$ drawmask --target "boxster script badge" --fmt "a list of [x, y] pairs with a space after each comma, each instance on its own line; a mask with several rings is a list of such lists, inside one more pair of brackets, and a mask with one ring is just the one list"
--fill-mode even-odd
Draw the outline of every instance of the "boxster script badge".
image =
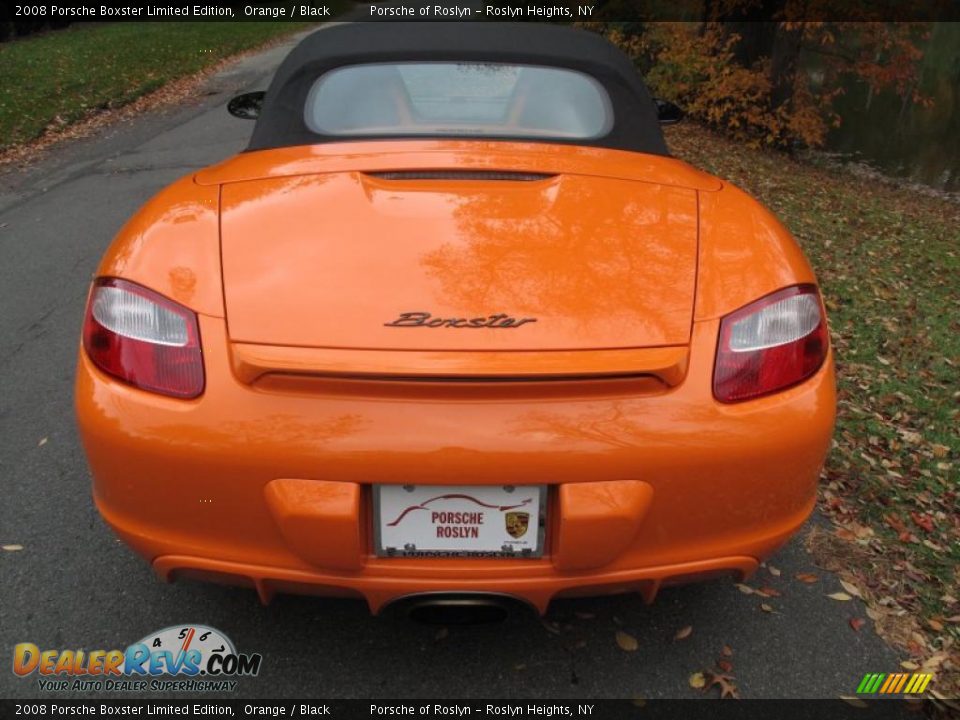
[[383, 325], [390, 327], [424, 327], [437, 328], [441, 327], [464, 328], [493, 328], [498, 329], [515, 328], [527, 323], [537, 322], [536, 318], [516, 318], [501, 314], [471, 318], [448, 318], [434, 317], [428, 312], [405, 312], [400, 314], [398, 318]]

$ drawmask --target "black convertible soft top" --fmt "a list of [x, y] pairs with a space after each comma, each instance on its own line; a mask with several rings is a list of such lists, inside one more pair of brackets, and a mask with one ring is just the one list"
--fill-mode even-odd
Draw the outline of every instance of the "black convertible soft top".
[[[629, 57], [596, 33], [569, 27], [528, 23], [365, 22], [328, 26], [304, 38], [280, 65], [269, 88], [248, 147], [249, 151], [345, 140], [342, 136], [321, 135], [306, 127], [303, 110], [309, 90], [318, 77], [335, 68], [355, 64], [408, 61], [467, 61], [537, 65], [578, 70], [598, 80], [610, 96], [615, 122], [607, 135], [594, 139], [568, 142], [662, 155], [668, 154], [651, 96]], [[377, 136], [354, 136], [350, 139], [377, 139]], [[531, 142], [529, 137], [515, 138]]]

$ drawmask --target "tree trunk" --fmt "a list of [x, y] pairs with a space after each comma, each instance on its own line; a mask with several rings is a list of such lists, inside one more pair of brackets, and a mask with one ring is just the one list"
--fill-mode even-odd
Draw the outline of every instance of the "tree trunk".
[[735, 33], [741, 38], [735, 49], [736, 60], [744, 67], [752, 67], [757, 61], [770, 56], [779, 23], [758, 19], [749, 18], [743, 21], [725, 23], [726, 34]]
[[771, 96], [773, 108], [777, 108], [789, 104], [793, 97], [796, 74], [798, 70], [798, 62], [802, 44], [802, 29], [786, 29], [782, 25], [778, 25], [772, 49], [769, 79], [772, 87], [772, 92]]

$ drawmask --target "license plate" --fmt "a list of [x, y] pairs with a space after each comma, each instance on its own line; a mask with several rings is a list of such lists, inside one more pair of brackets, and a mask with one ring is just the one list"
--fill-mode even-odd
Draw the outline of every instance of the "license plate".
[[546, 490], [545, 486], [487, 486], [375, 485], [373, 489], [375, 542], [376, 554], [389, 557], [454, 557], [458, 556], [531, 558], [542, 556], [543, 548]]

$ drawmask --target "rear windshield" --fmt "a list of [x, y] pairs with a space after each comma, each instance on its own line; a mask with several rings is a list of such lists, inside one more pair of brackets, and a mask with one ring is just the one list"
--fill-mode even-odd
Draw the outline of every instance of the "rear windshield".
[[574, 139], [594, 139], [608, 134], [613, 126], [612, 102], [603, 86], [590, 76], [575, 70], [541, 66], [468, 62], [424, 62], [359, 64], [337, 68], [318, 78], [307, 95], [304, 113], [305, 125], [315, 133], [334, 136], [487, 136]]

